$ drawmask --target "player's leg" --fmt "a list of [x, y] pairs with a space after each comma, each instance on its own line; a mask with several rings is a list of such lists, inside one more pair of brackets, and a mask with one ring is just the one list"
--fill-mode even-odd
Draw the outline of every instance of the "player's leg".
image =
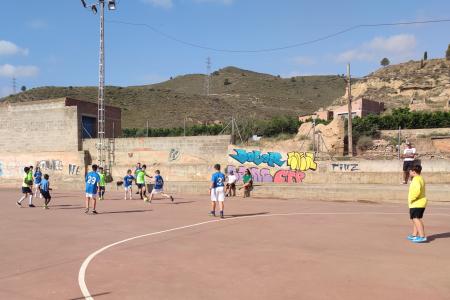
[[27, 195], [23, 187], [22, 188], [22, 196], [16, 203], [20, 208], [21, 206], [21, 204], [24, 199], [26, 199]]
[[418, 218], [414, 218], [413, 221], [415, 224], [415, 228], [416, 226], [418, 234], [417, 236], [421, 237], [425, 237], [424, 225], [423, 224], [422, 220]]
[[128, 191], [128, 187], [124, 187], [124, 200], [127, 200]]
[[215, 216], [216, 205], [217, 199], [216, 190], [217, 189], [213, 188], [210, 190], [211, 196], [211, 210], [209, 214], [211, 216]]
[[93, 209], [92, 213], [95, 214], [97, 214], [96, 208], [97, 200], [95, 195], [94, 194], [92, 198], [93, 204]]
[[29, 202], [29, 207], [35, 207], [35, 205], [33, 203], [33, 195], [32, 190], [30, 187], [28, 192]]
[[223, 187], [219, 187], [216, 192], [217, 194], [217, 199], [219, 203], [220, 213], [220, 217], [223, 218], [224, 218], [224, 206], [225, 196], [224, 189]]
[[173, 196], [165, 193], [163, 192], [161, 192], [161, 196], [163, 196], [165, 198], [170, 199], [173, 203], [174, 199]]
[[87, 194], [86, 193], [85, 204], [85, 213], [88, 213], [90, 208], [90, 201], [91, 195]]

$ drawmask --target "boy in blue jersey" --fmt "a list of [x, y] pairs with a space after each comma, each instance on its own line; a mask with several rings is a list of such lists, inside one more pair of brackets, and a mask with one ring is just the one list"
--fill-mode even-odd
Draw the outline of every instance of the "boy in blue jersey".
[[44, 199], [44, 209], [49, 209], [48, 205], [51, 199], [50, 191], [49, 176], [50, 175], [46, 174], [44, 175], [44, 179], [41, 180], [39, 187], [41, 194]]
[[123, 178], [125, 193], [125, 198], [123, 199], [127, 200], [127, 196], [128, 194], [131, 201], [133, 199], [132, 194], [132, 185], [135, 178], [132, 174], [131, 176], [132, 172], [130, 168], [127, 172], [127, 175]]
[[161, 175], [159, 170], [156, 170], [155, 172], [154, 181], [155, 183], [150, 195], [150, 199], [148, 202], [152, 203], [150, 202], [153, 200], [153, 196], [157, 194], [159, 194], [164, 197], [170, 199], [173, 203], [174, 199], [173, 196], [166, 194], [163, 189], [164, 185], [164, 181]]
[[96, 206], [96, 196], [99, 184], [100, 178], [99, 173], [98, 175], [97, 170], [98, 168], [96, 164], [92, 165], [92, 171], [87, 174], [86, 177], [86, 190], [85, 188], [86, 194], [86, 207], [85, 214], [89, 213], [90, 203], [91, 198], [93, 202], [93, 209], [92, 213], [97, 215]]
[[225, 194], [224, 190], [225, 180], [225, 175], [220, 171], [221, 167], [220, 164], [215, 164], [214, 168], [216, 172], [212, 175], [211, 180], [210, 192], [211, 198], [211, 205], [212, 209], [210, 213], [211, 216], [215, 216], [216, 203], [218, 202], [220, 207], [220, 217], [224, 219], [224, 206]]
[[[39, 166], [37, 166], [35, 171], [34, 174], [34, 181], [35, 187], [34, 198], [36, 198], [39, 190], [40, 190], [39, 188], [42, 178], [42, 173]], [[42, 195], [40, 195], [40, 198], [42, 198]]]

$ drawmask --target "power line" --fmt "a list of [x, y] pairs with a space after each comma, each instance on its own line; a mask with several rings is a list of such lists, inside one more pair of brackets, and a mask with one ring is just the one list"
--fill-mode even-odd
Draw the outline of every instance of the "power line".
[[349, 27], [343, 30], [333, 33], [314, 39], [289, 45], [271, 48], [253, 49], [224, 49], [211, 47], [183, 40], [162, 31], [146, 23], [138, 23], [115, 20], [107, 20], [106, 22], [133, 26], [144, 27], [168, 39], [184, 45], [196, 48], [218, 52], [235, 53], [255, 53], [272, 52], [296, 48], [319, 42], [362, 28], [397, 26], [404, 26], [422, 24], [441, 23], [450, 22], [450, 19], [439, 19], [435, 20], [415, 21], [403, 22], [383, 23], [365, 24], [361, 24]]

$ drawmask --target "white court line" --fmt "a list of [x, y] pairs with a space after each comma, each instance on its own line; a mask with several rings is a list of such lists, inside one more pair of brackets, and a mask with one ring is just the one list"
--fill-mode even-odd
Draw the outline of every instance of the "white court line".
[[[268, 217], [283, 216], [306, 215], [406, 215], [409, 213], [405, 212], [398, 213], [392, 212], [341, 212], [300, 212], [296, 213], [281, 213], [275, 214], [255, 215], [213, 220], [201, 222], [193, 224], [169, 229], [137, 236], [125, 239], [108, 245], [90, 254], [83, 262], [80, 268], [78, 278], [78, 283], [82, 293], [86, 300], [94, 300], [87, 287], [85, 280], [87, 268], [92, 260], [99, 254], [112, 247], [137, 239], [166, 233], [200, 226], [203, 225], [218, 222], [243, 219]], [[427, 216], [433, 215], [438, 216], [450, 216], [450, 214], [436, 213], [431, 213]]]

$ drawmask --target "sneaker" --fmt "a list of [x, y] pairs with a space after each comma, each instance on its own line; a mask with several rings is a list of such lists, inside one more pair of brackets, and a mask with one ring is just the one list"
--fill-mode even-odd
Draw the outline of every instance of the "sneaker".
[[33, 204], [29, 204], [30, 209], [31, 208], [34, 208], [36, 206]]
[[418, 237], [414, 237], [416, 238], [411, 241], [414, 243], [422, 243], [427, 242], [427, 239], [428, 238], [424, 237], [416, 236]]
[[407, 239], [411, 241], [415, 239], [417, 236], [411, 235], [411, 234], [407, 236]]
[[88, 214], [89, 213], [89, 209], [85, 209], [85, 213]]
[[150, 202], [147, 196], [146, 198], [145, 196], [144, 201], [145, 202]]
[[97, 214], [99, 213], [95, 210], [93, 210], [92, 212], [93, 214]]
[[18, 207], [22, 207], [20, 202], [16, 202], [16, 204]]
[[45, 204], [43, 208], [46, 210], [50, 208], [46, 205]]
[[174, 200], [173, 196], [170, 196], [171, 203], [172, 202], [174, 202]]

